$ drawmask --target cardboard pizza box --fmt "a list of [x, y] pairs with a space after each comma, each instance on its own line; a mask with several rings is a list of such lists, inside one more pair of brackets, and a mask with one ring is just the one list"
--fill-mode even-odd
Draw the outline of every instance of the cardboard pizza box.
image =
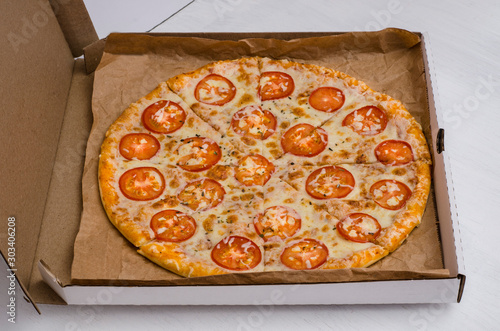
[[[82, 0], [53, 1], [41, 0], [36, 2], [24, 0], [0, 4], [5, 19], [0, 26], [2, 38], [0, 96], [3, 101], [1, 126], [2, 186], [0, 193], [0, 231], [2, 255], [15, 274], [31, 303], [68, 304], [207, 304], [333, 304], [458, 302], [462, 296], [465, 278], [458, 218], [448, 156], [444, 144], [444, 132], [440, 128], [442, 113], [438, 107], [436, 90], [432, 88], [433, 76], [433, 63], [427, 35], [419, 33], [426, 78], [433, 163], [433, 180], [443, 264], [450, 277], [329, 283], [249, 285], [158, 286], [113, 282], [113, 286], [104, 284], [88, 285], [75, 285], [71, 279], [74, 242], [79, 229], [82, 206], [82, 175], [87, 148], [87, 139], [92, 126], [91, 102], [94, 76], [93, 72], [99, 63], [103, 51], [104, 41], [99, 42]], [[215, 33], [161, 34], [167, 36], [202, 37], [223, 40], [237, 40], [251, 37], [289, 39], [334, 35], [334, 32], [300, 33]]]

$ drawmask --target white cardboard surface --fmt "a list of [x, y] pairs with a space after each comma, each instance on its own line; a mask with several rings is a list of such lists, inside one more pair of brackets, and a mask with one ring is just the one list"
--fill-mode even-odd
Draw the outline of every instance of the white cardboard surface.
[[73, 286], [61, 287], [57, 280], [40, 262], [38, 266], [45, 282], [69, 304], [93, 305], [97, 304], [104, 305], [280, 305], [357, 304], [398, 303], [449, 303], [456, 302], [460, 283], [460, 279], [443, 279], [421, 280], [365, 282], [348, 283], [318, 284], [270, 285], [199, 286], [181, 286], [161, 287], [153, 286], [133, 287]]

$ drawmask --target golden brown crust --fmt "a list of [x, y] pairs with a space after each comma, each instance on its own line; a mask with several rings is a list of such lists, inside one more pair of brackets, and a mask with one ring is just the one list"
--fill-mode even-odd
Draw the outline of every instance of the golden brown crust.
[[[167, 83], [171, 90], [176, 93], [180, 93], [184, 89], [194, 80], [196, 80], [206, 75], [214, 72], [219, 68], [223, 68], [227, 66], [236, 66], [240, 71], [243, 66], [249, 65], [253, 66], [252, 62], [258, 62], [260, 58], [258, 57], [249, 57], [247, 58], [242, 58], [234, 60], [223, 60], [211, 63], [208, 64], [202, 67], [190, 72], [178, 75], [167, 80]], [[241, 75], [238, 76], [238, 81], [244, 83], [249, 83], [251, 79], [245, 72], [241, 71]]]
[[117, 174], [117, 170], [114, 164], [114, 160], [119, 157], [118, 147], [119, 145], [119, 136], [135, 131], [133, 129], [140, 121], [141, 116], [139, 106], [155, 98], [159, 98], [162, 92], [168, 89], [165, 83], [161, 83], [158, 87], [142, 98], [135, 103], [131, 104], [109, 128], [106, 133], [106, 137], [101, 147], [101, 152], [99, 158], [99, 163], [98, 174], [100, 194], [102, 203], [108, 217], [112, 224], [133, 244], [137, 247], [153, 239], [150, 231], [135, 221], [133, 216], [126, 210], [119, 208], [120, 204], [120, 199], [116, 183], [118, 182]]
[[419, 225], [426, 206], [427, 199], [429, 194], [431, 182], [430, 167], [426, 162], [422, 161], [417, 162], [416, 176], [418, 181], [412, 193], [411, 197], [407, 202], [404, 211], [400, 213], [395, 217], [394, 222], [391, 226], [383, 230], [378, 238], [377, 237], [376, 243], [391, 252], [398, 248], [404, 241], [415, 227]]
[[389, 254], [390, 252], [379, 246], [373, 246], [369, 248], [361, 251], [355, 252], [347, 257], [340, 259], [329, 259], [320, 269], [333, 269], [352, 268], [356, 268], [367, 267], [371, 265]]
[[[314, 75], [340, 79], [347, 86], [385, 110], [389, 118], [394, 119], [402, 137], [412, 145], [416, 167], [416, 183], [411, 197], [402, 211], [397, 213], [391, 225], [384, 228], [374, 245], [354, 252], [343, 258], [330, 257], [320, 269], [356, 268], [369, 266], [387, 255], [399, 247], [411, 232], [420, 222], [426, 203], [430, 188], [430, 154], [421, 127], [400, 102], [384, 94], [375, 92], [364, 83], [344, 73], [312, 64], [302, 64], [288, 61], [254, 57], [242, 59], [215, 62], [191, 72], [174, 77], [159, 85], [156, 89], [127, 108], [123, 113], [109, 128], [101, 148], [98, 173], [102, 204], [112, 224], [132, 243], [139, 248], [139, 253], [162, 267], [185, 277], [193, 277], [222, 274], [231, 272], [216, 265], [206, 253], [212, 246], [205, 247], [205, 254], [197, 257], [183, 249], [181, 244], [156, 241], [153, 233], [149, 226], [150, 214], [164, 208], [181, 208], [175, 195], [166, 195], [153, 202], [138, 202], [135, 208], [133, 202], [128, 201], [129, 210], [123, 206], [123, 200], [117, 184], [120, 173], [115, 164], [120, 156], [118, 150], [119, 140], [122, 135], [140, 130], [141, 114], [144, 105], [172, 91], [182, 97], [182, 91], [219, 67], [236, 64], [241, 67], [264, 61], [280, 65], [285, 69], [294, 68]], [[219, 126], [209, 121], [209, 117], [217, 117], [208, 106], [191, 102], [190, 107], [201, 118], [218, 130]], [[228, 171], [223, 171], [226, 166], [218, 165], [202, 176], [222, 181], [228, 179]], [[208, 233], [212, 233], [216, 215], [205, 215], [198, 227]], [[253, 271], [272, 270], [280, 263], [279, 258], [280, 250], [275, 250], [271, 253], [274, 257], [267, 261], [265, 266]], [[316, 212], [328, 211], [334, 218], [356, 207], [339, 206], [334, 214], [323, 205], [315, 204]], [[238, 108], [255, 102], [255, 98], [243, 92], [232, 107]], [[234, 145], [243, 153], [248, 153], [249, 146], [260, 147], [259, 142], [252, 141]], [[253, 78], [242, 70], [237, 79], [240, 83], [255, 83]], [[300, 117], [301, 110], [297, 109], [294, 114]], [[165, 178], [168, 186], [173, 178]], [[255, 241], [256, 233], [248, 237]], [[324, 233], [333, 227], [325, 227]], [[149, 213], [142, 213], [145, 207]], [[228, 134], [227, 139], [235, 138]], [[146, 207], [153, 203], [154, 208]], [[287, 269], [280, 265], [279, 270]], [[276, 156], [280, 156], [275, 147]], [[242, 192], [241, 200], [246, 196]], [[309, 235], [315, 231], [307, 231]], [[294, 188], [300, 190], [302, 186]], [[366, 162], [363, 158], [360, 163]], [[257, 208], [252, 206], [246, 209]]]
[[141, 246], [138, 251], [142, 255], [152, 261], [166, 269], [185, 277], [197, 277], [222, 274], [228, 273], [229, 272], [215, 265], [210, 261], [206, 261], [198, 259], [193, 259], [193, 257], [189, 256], [180, 249], [179, 246], [173, 243], [159, 243], [154, 241]]

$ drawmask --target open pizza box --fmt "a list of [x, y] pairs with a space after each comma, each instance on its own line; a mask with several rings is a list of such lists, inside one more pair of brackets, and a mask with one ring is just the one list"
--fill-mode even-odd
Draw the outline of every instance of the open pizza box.
[[[118, 258], [116, 278], [101, 275], [109, 275], [100, 262], [89, 259], [84, 273], [97, 277], [76, 277], [71, 269], [80, 263], [73, 260], [82, 253], [75, 250], [75, 240], [79, 231], [87, 184], [83, 183], [84, 193], [82, 198], [82, 179], [90, 170], [85, 166], [86, 156], [98, 152], [99, 144], [88, 144], [89, 133], [98, 123], [93, 123], [92, 104], [95, 71], [103, 55], [105, 41], [99, 41], [83, 4], [80, 0], [54, 1], [22, 1], [0, 4], [5, 19], [1, 25], [2, 36], [1, 69], [2, 124], [1, 165], [2, 180], [1, 201], [1, 253], [13, 270], [26, 296], [32, 303], [67, 304], [152, 304], [156, 305], [205, 304], [333, 304], [458, 302], [462, 295], [465, 277], [458, 220], [448, 157], [445, 150], [441, 113], [436, 104], [437, 91], [432, 89], [433, 69], [427, 35], [394, 29], [361, 35], [383, 40], [383, 49], [375, 47], [375, 52], [390, 52], [403, 36], [405, 47], [418, 55], [424, 88], [416, 92], [424, 96], [425, 119], [420, 118], [433, 155], [433, 187], [427, 208], [432, 210], [432, 225], [438, 250], [429, 259], [434, 262], [421, 270], [393, 270], [387, 261], [388, 270], [375, 266], [356, 270], [293, 272], [288, 275], [212, 276], [202, 280], [166, 277], [163, 282], [155, 278], [158, 273], [170, 274], [137, 254], [116, 231], [112, 234], [124, 242], [115, 248], [112, 240], [101, 240], [87, 250], [99, 249], [102, 256], [114, 250], [127, 249], [148, 268], [155, 268], [153, 280], [121, 276], [134, 264]], [[173, 42], [187, 45], [183, 50], [186, 56], [198, 56], [206, 52], [216, 52], [222, 56], [235, 56], [223, 40], [235, 42], [257, 38], [257, 46], [272, 43], [291, 45], [287, 51], [292, 52], [295, 44], [307, 37], [308, 48], [305, 53], [328, 46], [330, 39], [344, 34], [331, 32], [308, 33], [268, 33], [112, 34], [107, 41], [115, 43], [105, 51], [117, 54], [131, 51], [139, 56], [145, 39], [158, 47]], [[360, 72], [346, 62], [340, 69], [366, 82], [376, 90], [385, 86]], [[144, 95], [161, 81], [153, 75], [146, 77], [141, 88]], [[395, 255], [393, 261], [411, 256], [412, 244], [407, 242], [400, 248], [404, 255]], [[367, 46], [352, 44], [352, 34], [344, 35], [344, 51]], [[142, 95], [128, 95], [123, 90], [122, 101], [130, 103]], [[255, 55], [279, 57], [281, 55], [265, 50]], [[12, 229], [15, 222], [15, 244], [11, 244]], [[398, 98], [405, 98], [394, 91], [386, 91]], [[416, 252], [415, 259], [421, 259], [424, 253]], [[362, 58], [359, 52], [353, 63]], [[134, 47], [127, 48], [128, 39]]]

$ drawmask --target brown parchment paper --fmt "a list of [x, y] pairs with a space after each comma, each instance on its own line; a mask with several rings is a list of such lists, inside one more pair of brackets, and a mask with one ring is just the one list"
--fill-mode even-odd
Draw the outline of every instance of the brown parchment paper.
[[316, 283], [400, 279], [440, 278], [449, 276], [448, 270], [443, 269], [441, 246], [439, 241], [433, 189], [420, 226], [414, 230], [405, 243], [397, 250], [371, 267], [345, 270], [328, 270], [234, 274], [186, 279], [165, 270], [139, 255], [136, 250], [109, 222], [101, 203], [98, 189], [97, 172], [100, 147], [107, 129], [128, 105], [150, 92], [161, 82], [180, 73], [189, 72], [215, 60], [234, 59], [244, 56], [265, 56], [321, 65], [342, 71], [366, 83], [376, 91], [382, 92], [402, 101], [424, 129], [428, 142], [431, 143], [428, 103], [421, 44], [419, 36], [404, 30], [388, 29], [378, 32], [363, 32], [297, 39], [298, 34], [286, 34], [286, 40], [255, 38], [239, 40], [220, 40], [191, 37], [179, 37], [139, 34], [113, 34], [108, 37], [101, 63], [96, 71], [92, 103], [94, 122], [87, 146], [85, 166], [82, 182], [83, 198], [83, 210], [80, 229], [75, 242], [72, 270], [72, 284], [181, 285], [238, 284], [305, 283]]

